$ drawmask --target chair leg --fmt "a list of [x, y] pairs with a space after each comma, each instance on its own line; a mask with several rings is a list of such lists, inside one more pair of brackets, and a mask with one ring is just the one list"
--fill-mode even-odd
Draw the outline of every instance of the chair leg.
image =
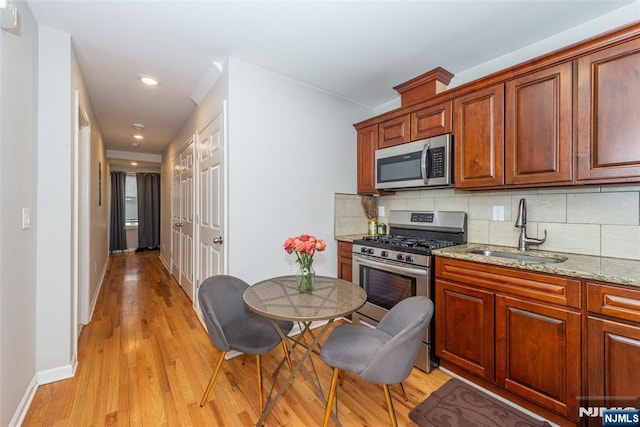
[[258, 387], [259, 411], [260, 415], [263, 411], [263, 389], [262, 382], [261, 359], [261, 355], [257, 353], [256, 358], [257, 373]]
[[324, 418], [323, 427], [328, 427], [329, 420], [331, 413], [331, 408], [333, 403], [335, 399], [336, 390], [338, 382], [338, 378], [340, 371], [338, 368], [334, 368], [333, 373], [330, 390], [328, 395]]
[[293, 370], [293, 367], [289, 351], [284, 341], [282, 341], [282, 344], [283, 348], [290, 372], [294, 371]]
[[211, 377], [204, 394], [200, 403], [200, 406], [203, 407], [207, 399], [209, 393], [214, 383], [216, 377], [225, 358], [227, 352], [222, 352], [222, 354], [220, 358], [215, 367]]
[[408, 397], [403, 386], [402, 382], [399, 383], [399, 384], [404, 401], [406, 402], [408, 401]]
[[398, 426], [397, 421], [390, 394], [389, 387], [387, 384], [382, 384], [383, 388], [390, 418], [391, 424], [393, 427], [397, 427]]

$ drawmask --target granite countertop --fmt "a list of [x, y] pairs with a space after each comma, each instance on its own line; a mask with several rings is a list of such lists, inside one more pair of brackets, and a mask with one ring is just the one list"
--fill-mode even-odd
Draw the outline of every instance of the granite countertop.
[[623, 259], [543, 251], [530, 250], [526, 251], [527, 255], [556, 258], [566, 258], [566, 261], [559, 263], [528, 263], [518, 260], [468, 253], [473, 250], [490, 250], [518, 254], [524, 253], [513, 247], [469, 243], [469, 244], [434, 250], [432, 254], [439, 256], [496, 265], [584, 279], [591, 279], [606, 282], [636, 286], [640, 287], [640, 261]]
[[334, 236], [335, 240], [343, 242], [351, 243], [356, 239], [362, 239], [365, 234], [366, 236], [366, 233], [364, 234], [346, 235]]

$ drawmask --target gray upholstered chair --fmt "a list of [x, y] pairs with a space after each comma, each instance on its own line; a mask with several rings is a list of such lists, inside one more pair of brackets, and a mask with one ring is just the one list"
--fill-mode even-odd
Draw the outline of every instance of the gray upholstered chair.
[[377, 384], [382, 384], [392, 426], [398, 426], [388, 385], [400, 383], [409, 376], [416, 358], [420, 345], [423, 340], [434, 310], [433, 302], [424, 296], [406, 298], [394, 306], [381, 320], [375, 329], [357, 325], [342, 325], [335, 328], [322, 346], [321, 353], [322, 359], [333, 368], [333, 375], [324, 418], [324, 426], [328, 425], [332, 407], [336, 394], [336, 389], [340, 372], [347, 371], [359, 374], [364, 380]]
[[[250, 285], [238, 278], [226, 275], [218, 275], [206, 279], [200, 287], [198, 297], [211, 342], [214, 347], [223, 352], [216, 365], [201, 401], [200, 406], [204, 405], [227, 352], [233, 350], [248, 354], [256, 354], [256, 359], [258, 382], [259, 412], [263, 412], [262, 374], [261, 369], [261, 354], [268, 352], [281, 342], [291, 370], [291, 363], [287, 347], [275, 329], [271, 321], [250, 311], [245, 305], [243, 299], [243, 293]], [[278, 321], [279, 326], [285, 335], [289, 333], [293, 326], [293, 322]]]

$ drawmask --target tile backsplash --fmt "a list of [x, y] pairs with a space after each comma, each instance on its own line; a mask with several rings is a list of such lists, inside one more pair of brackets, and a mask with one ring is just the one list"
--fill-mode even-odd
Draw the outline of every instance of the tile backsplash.
[[335, 211], [334, 236], [366, 235], [368, 230], [368, 221], [362, 205], [362, 200], [361, 196], [352, 194], [336, 193], [334, 203]]
[[[458, 210], [468, 212], [468, 242], [479, 243], [516, 247], [518, 239], [519, 229], [514, 227], [520, 198], [525, 198], [527, 203], [527, 236], [543, 238], [545, 228], [548, 234], [547, 241], [537, 249], [544, 250], [640, 260], [640, 186], [628, 185], [613, 186], [598, 186], [475, 192], [450, 189], [443, 189], [412, 191], [398, 191], [395, 195], [379, 197], [378, 206], [384, 206], [385, 216], [378, 219], [387, 224], [389, 211], [396, 209], [423, 210]], [[366, 234], [367, 222], [358, 195], [336, 195], [336, 235]], [[493, 206], [504, 206], [504, 221], [492, 221]]]

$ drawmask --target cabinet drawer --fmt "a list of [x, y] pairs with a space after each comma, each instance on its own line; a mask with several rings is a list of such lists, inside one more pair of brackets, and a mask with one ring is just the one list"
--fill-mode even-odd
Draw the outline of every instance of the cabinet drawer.
[[640, 322], [640, 290], [602, 284], [591, 282], [587, 282], [587, 311], [621, 319], [637, 322]]
[[338, 244], [338, 256], [341, 257], [351, 258], [352, 256], [352, 243], [345, 242], [339, 241]]
[[473, 285], [503, 293], [521, 296], [537, 300], [575, 308], [581, 308], [581, 281], [559, 276], [536, 273], [522, 270], [466, 261], [456, 260], [436, 257], [436, 277]]

